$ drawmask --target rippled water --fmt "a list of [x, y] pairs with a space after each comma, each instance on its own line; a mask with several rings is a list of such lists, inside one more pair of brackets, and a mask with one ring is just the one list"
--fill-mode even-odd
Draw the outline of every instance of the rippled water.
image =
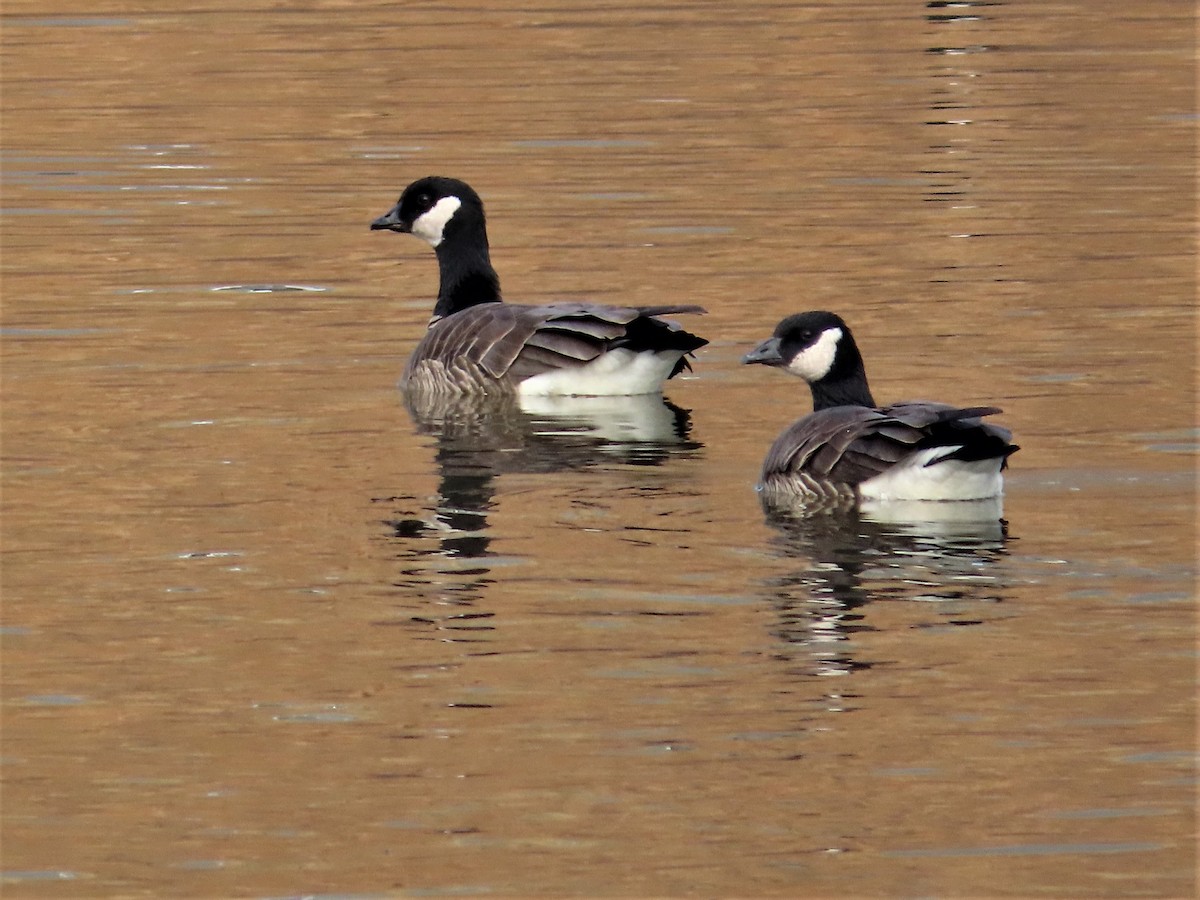
[[[918, 895], [1187, 896], [1195, 893], [1194, 97], [1190, 17], [1176, 4], [887, 3], [874, 7], [680, 4], [240, 7], [220, 0], [167, 11], [115, 2], [83, 12], [52, 1], [4, 9], [3, 248], [3, 844], [0, 871], [5, 896], [823, 896]], [[710, 314], [688, 325], [711, 340], [666, 400], [410, 408], [394, 384], [430, 313], [437, 267], [423, 243], [366, 230], [409, 180], [434, 171], [468, 179], [487, 201], [494, 256], [510, 299], [702, 303]], [[918, 396], [1000, 406], [1018, 441], [1003, 511], [938, 522], [873, 512], [802, 519], [762, 509], [753, 484], [770, 439], [809, 407], [803, 384], [737, 362], [785, 313], [830, 307], [852, 322], [880, 400]]]

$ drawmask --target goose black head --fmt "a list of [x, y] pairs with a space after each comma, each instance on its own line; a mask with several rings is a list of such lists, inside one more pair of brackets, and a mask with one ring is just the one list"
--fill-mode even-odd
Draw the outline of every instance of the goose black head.
[[813, 311], [790, 316], [781, 321], [775, 329], [772, 337], [762, 342], [743, 358], [743, 363], [757, 363], [781, 368], [811, 383], [818, 382], [841, 370], [851, 371], [862, 363], [846, 323], [836, 314], [823, 311]]
[[394, 207], [371, 223], [370, 230], [385, 230], [413, 234], [423, 239], [436, 249], [445, 241], [472, 227], [483, 229], [485, 220], [482, 202], [477, 193], [466, 183], [456, 179], [438, 176], [428, 176], [415, 181], [405, 189]]

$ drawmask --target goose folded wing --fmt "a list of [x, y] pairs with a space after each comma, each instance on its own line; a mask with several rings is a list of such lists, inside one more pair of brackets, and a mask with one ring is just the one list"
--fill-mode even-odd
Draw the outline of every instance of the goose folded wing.
[[[881, 452], [891, 457], [892, 452], [885, 444], [896, 442], [884, 437], [885, 447], [872, 454], [872, 430], [891, 420], [877, 410], [858, 406], [831, 407], [797, 421], [780, 435], [770, 449], [763, 466], [763, 478], [804, 473], [814, 478], [855, 483], [881, 470], [885, 463], [883, 459], [871, 464]], [[846, 462], [847, 453], [853, 449], [854, 455]]]
[[882, 408], [881, 411], [908, 425], [920, 428], [925, 428], [944, 423], [957, 422], [967, 426], [978, 426], [982, 417], [1000, 413], [1001, 409], [989, 406], [971, 407], [964, 408], [942, 403], [930, 401], [913, 400], [899, 402]]
[[[652, 315], [673, 312], [703, 312], [702, 308], [693, 306], [633, 307], [616, 307], [581, 304], [557, 304], [546, 306], [507, 307], [514, 320], [513, 327], [492, 341], [481, 358], [484, 368], [498, 378], [507, 376], [517, 381], [545, 372], [584, 365], [609, 349], [620, 346], [629, 338], [633, 325]], [[656, 327], [672, 333], [687, 334], [674, 323], [658, 320]]]
[[802, 473], [813, 478], [848, 484], [859, 484], [888, 470], [929, 439], [929, 427], [941, 422], [951, 422], [982, 414], [982, 410], [962, 410], [942, 404], [912, 403], [879, 409], [857, 406], [836, 407], [823, 410], [798, 421], [780, 436], [769, 452], [763, 468], [763, 478]]
[[958, 446], [957, 450], [947, 458], [956, 458], [965, 460], [1006, 457], [1020, 448], [1011, 443], [1012, 434], [1010, 430], [999, 425], [982, 421], [984, 417], [1002, 412], [998, 407], [986, 406], [961, 408], [927, 401], [911, 401], [892, 405], [883, 410], [905, 425], [919, 429], [922, 435], [921, 446]]

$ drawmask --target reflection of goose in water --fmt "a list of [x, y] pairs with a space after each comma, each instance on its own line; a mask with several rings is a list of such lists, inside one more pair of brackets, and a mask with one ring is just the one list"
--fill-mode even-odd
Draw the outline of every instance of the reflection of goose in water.
[[607, 462], [658, 465], [670, 458], [696, 450], [700, 445], [689, 440], [690, 414], [658, 395], [580, 397], [442, 396], [410, 392], [405, 403], [420, 433], [437, 436], [437, 460], [444, 476], [448, 465], [452, 469], [484, 463], [497, 472], [547, 472], [575, 470]]
[[520, 562], [496, 557], [489, 549], [491, 537], [488, 519], [495, 505], [496, 479], [506, 474], [571, 472], [602, 465], [658, 466], [672, 458], [691, 456], [703, 445], [690, 439], [690, 413], [655, 395], [620, 397], [580, 397], [532, 398], [430, 395], [410, 392], [405, 403], [419, 433], [434, 437], [439, 486], [432, 508], [427, 498], [404, 494], [379, 500], [392, 506], [393, 516], [386, 520], [404, 566], [396, 585], [408, 594], [403, 609], [421, 611], [408, 621], [437, 630], [439, 640], [480, 639], [489, 626], [481, 620], [492, 615], [476, 609], [495, 567]]
[[872, 630], [866, 606], [877, 601], [933, 602], [937, 625], [956, 626], [979, 624], [981, 608], [970, 605], [1002, 603], [1006, 593], [1005, 577], [997, 565], [1007, 554], [1007, 524], [999, 516], [999, 498], [973, 503], [884, 504], [878, 509], [839, 509], [800, 517], [765, 502], [768, 523], [778, 530], [773, 544], [781, 557], [802, 563], [793, 573], [770, 582], [778, 623], [774, 634], [790, 647], [780, 655], [792, 662], [805, 661], [795, 670], [797, 675], [834, 675], [872, 666], [870, 662], [854, 658], [849, 642], [853, 633]]

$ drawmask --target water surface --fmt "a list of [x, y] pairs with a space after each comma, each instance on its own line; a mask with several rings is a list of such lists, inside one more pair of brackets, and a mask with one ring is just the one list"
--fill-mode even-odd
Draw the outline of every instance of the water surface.
[[[86, 12], [51, 0], [5, 7], [3, 202], [3, 892], [14, 897], [755, 896], [1189, 896], [1195, 892], [1194, 369], [1194, 92], [1190, 18], [1178, 4], [885, 3], [874, 6], [657, 4], [253, 6], [217, 0], [165, 11], [116, 0]], [[710, 314], [688, 324], [712, 340], [662, 402], [530, 409], [415, 408], [394, 387], [430, 312], [437, 266], [421, 242], [366, 230], [409, 180], [433, 172], [467, 178], [487, 201], [493, 253], [509, 299], [702, 303]], [[1000, 406], [1019, 443], [1001, 516], [934, 522], [849, 514], [806, 520], [763, 511], [753, 485], [770, 439], [808, 406], [802, 384], [737, 362], [786, 313], [829, 307], [852, 322], [880, 400], [917, 396]]]

